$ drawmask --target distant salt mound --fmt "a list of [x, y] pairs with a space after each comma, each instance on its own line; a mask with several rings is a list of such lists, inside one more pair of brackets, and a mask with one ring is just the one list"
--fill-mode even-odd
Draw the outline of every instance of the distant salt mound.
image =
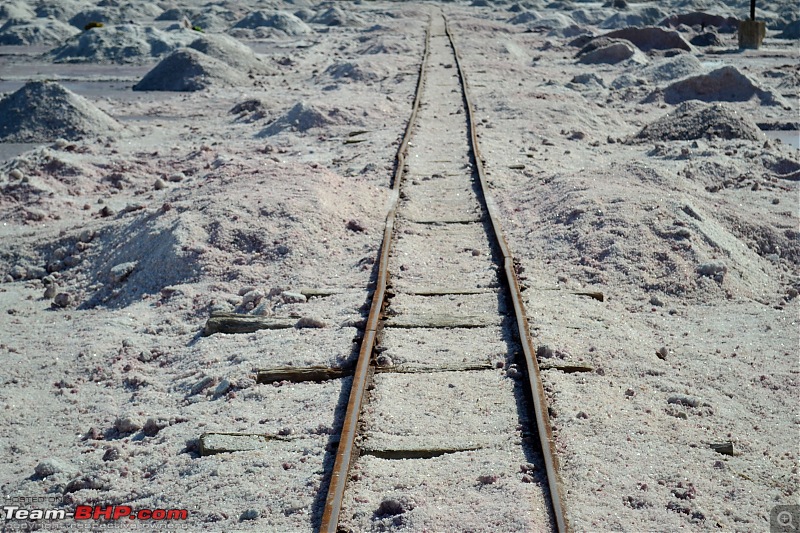
[[223, 62], [196, 50], [191, 48], [185, 48], [174, 51], [160, 62], [150, 71], [133, 87], [133, 91], [169, 91], [190, 92], [203, 90], [212, 86], [243, 86], [251, 84], [245, 75]]
[[647, 58], [631, 43], [625, 40], [620, 39], [590, 51], [580, 56], [578, 62], [584, 64], [616, 64], [628, 60], [641, 64], [647, 64]]
[[9, 2], [5, 1], [0, 5], [0, 20], [13, 19], [17, 19], [22, 20], [35, 18], [36, 15], [26, 2], [17, 0]]
[[736, 110], [724, 104], [716, 104], [710, 105], [695, 100], [682, 103], [674, 111], [646, 126], [636, 135], [636, 139], [647, 141], [688, 140], [717, 138], [730, 139], [763, 140], [763, 135], [753, 121], [736, 112]]
[[619, 29], [629, 27], [640, 27], [649, 26], [654, 24], [661, 20], [666, 16], [665, 12], [658, 8], [650, 6], [634, 10], [615, 13], [602, 21], [598, 26], [602, 29]]
[[309, 104], [305, 102], [299, 102], [283, 115], [274, 121], [258, 134], [260, 137], [271, 136], [278, 134], [284, 131], [289, 131], [304, 132], [311, 129], [344, 122], [347, 120], [337, 108], [330, 110], [326, 110], [317, 106]]
[[45, 0], [36, 7], [36, 16], [42, 18], [54, 18], [63, 22], [67, 22], [75, 15], [88, 7], [88, 3], [76, 0]]
[[682, 25], [692, 27], [696, 26], [707, 27], [715, 27], [719, 32], [726, 33], [732, 33], [738, 31], [738, 20], [733, 17], [727, 17], [701, 12], [693, 12], [683, 14], [673, 15], [665, 18], [657, 25], [677, 28]]
[[194, 38], [197, 34], [188, 30], [165, 32], [154, 28], [127, 25], [109, 26], [95, 28], [82, 32], [48, 54], [55, 62], [64, 63], [95, 62], [116, 63], [140, 63], [168, 53]]
[[674, 82], [663, 89], [655, 91], [648, 96], [646, 102], [657, 100], [660, 96], [667, 104], [677, 104], [688, 100], [717, 101], [748, 101], [757, 96], [763, 105], [774, 105], [787, 106], [778, 96], [770, 91], [763, 89], [733, 66], [724, 66], [706, 74], [695, 75]]
[[234, 25], [234, 28], [255, 29], [265, 27], [280, 31], [289, 36], [295, 36], [313, 33], [313, 30], [304, 22], [292, 14], [287, 12], [280, 11], [276, 12], [256, 11], [250, 13]]
[[695, 56], [688, 54], [679, 54], [646, 67], [637, 67], [632, 69], [616, 78], [611, 84], [612, 88], [617, 89], [649, 83], [657, 85], [677, 80], [692, 75], [703, 73], [705, 69]]
[[74, 35], [79, 32], [73, 27], [53, 18], [28, 20], [11, 19], [0, 27], [0, 44], [5, 45], [55, 45]]
[[164, 11], [153, 2], [128, 2], [120, 4], [118, 1], [102, 2], [97, 3], [97, 7], [80, 11], [70, 18], [69, 23], [82, 30], [89, 22], [101, 22], [108, 25], [127, 23], [131, 21], [140, 20], [151, 21], [160, 15]]
[[380, 38], [373, 41], [369, 41], [360, 51], [361, 54], [373, 55], [374, 54], [406, 54], [411, 51], [411, 47], [407, 45], [404, 40], [391, 40], [387, 38]]
[[345, 80], [364, 82], [371, 82], [376, 81], [383, 77], [376, 63], [369, 61], [352, 62], [344, 61], [338, 61], [327, 67], [322, 75], [338, 80], [347, 81]]
[[318, 24], [328, 26], [359, 26], [363, 25], [363, 21], [357, 16], [353, 14], [348, 14], [337, 6], [334, 6], [316, 15], [309, 19], [310, 23]]
[[221, 34], [207, 34], [200, 37], [188, 45], [189, 47], [221, 61], [241, 71], [257, 74], [270, 74], [273, 70], [255, 54], [251, 48], [232, 37]]
[[32, 143], [37, 142], [50, 142], [60, 138], [68, 140], [76, 140], [87, 136], [106, 134], [120, 130], [121, 126], [118, 122], [85, 99], [54, 82], [36, 81], [28, 83], [18, 90], [0, 101], [0, 140], [4, 142]]
[[681, 49], [687, 51], [692, 51], [691, 45], [676, 31], [666, 30], [662, 28], [653, 26], [640, 28], [636, 27], [625, 28], [611, 32], [605, 35], [606, 37], [624, 39], [629, 40], [641, 50], [645, 52], [652, 50]]

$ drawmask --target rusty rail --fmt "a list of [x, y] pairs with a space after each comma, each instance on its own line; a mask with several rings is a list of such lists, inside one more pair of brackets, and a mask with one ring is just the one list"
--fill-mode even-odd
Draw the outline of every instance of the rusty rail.
[[392, 191], [391, 206], [386, 218], [385, 228], [381, 247], [376, 288], [374, 292], [351, 388], [347, 409], [332, 473], [320, 527], [321, 532], [336, 533], [349, 471], [355, 450], [355, 439], [361, 407], [370, 375], [370, 362], [378, 330], [388, 282], [388, 268], [394, 222], [407, 149], [411, 134], [418, 112], [429, 54], [430, 44], [430, 24], [425, 34], [425, 45], [411, 114], [403, 137], [396, 155], [396, 167], [392, 182]]
[[500, 222], [501, 218], [498, 207], [489, 193], [482, 158], [480, 153], [475, 125], [473, 107], [468, 90], [468, 84], [459, 52], [445, 16], [445, 29], [456, 58], [456, 64], [462, 87], [462, 94], [466, 109], [472, 156], [479, 179], [481, 192], [488, 212], [491, 225], [504, 262], [504, 271], [513, 305], [517, 326], [524, 355], [530, 390], [534, 407], [536, 423], [546, 469], [554, 517], [559, 532], [566, 532], [570, 530], [563, 504], [563, 489], [559, 472], [559, 465], [548, 415], [546, 409], [547, 401], [541, 380], [541, 376], [529, 327], [512, 255], [501, 229]]
[[[374, 293], [354, 375], [344, 422], [320, 526], [320, 532], [336, 533], [349, 471], [356, 451], [355, 440], [361, 408], [371, 373], [370, 362], [382, 313], [388, 281], [388, 266], [392, 233], [408, 144], [419, 107], [430, 50], [430, 25], [425, 34], [425, 46], [411, 115], [396, 156], [396, 166], [393, 178], [391, 206], [387, 215], [380, 256], [376, 289]], [[537, 428], [544, 457], [554, 517], [559, 532], [570, 531], [563, 505], [563, 496], [552, 432], [546, 412], [546, 401], [534, 349], [512, 256], [500, 226], [499, 209], [489, 193], [475, 128], [473, 108], [467, 89], [467, 81], [458, 50], [448, 23], [445, 18], [445, 29], [455, 56], [469, 128], [471, 153], [479, 179], [481, 191], [497, 244], [503, 257], [505, 277], [513, 304], [517, 326], [524, 355]]]

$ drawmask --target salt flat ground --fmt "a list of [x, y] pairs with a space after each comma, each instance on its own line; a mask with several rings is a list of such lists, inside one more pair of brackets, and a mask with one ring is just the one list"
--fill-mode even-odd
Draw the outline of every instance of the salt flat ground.
[[[394, 153], [408, 119], [429, 12], [441, 8], [449, 18], [466, 70], [491, 189], [504, 214], [504, 231], [521, 266], [527, 311], [541, 361], [583, 365], [589, 372], [544, 371], [571, 523], [577, 531], [708, 530], [765, 531], [774, 506], [798, 503], [798, 180], [798, 42], [790, 3], [759, 2], [758, 16], [769, 24], [763, 48], [741, 52], [722, 20], [747, 15], [747, 4], [636, 3], [454, 2], [369, 2], [337, 4], [299, 1], [119, 3], [12, 1], [0, 7], [0, 281], [0, 491], [9, 502], [47, 496], [60, 508], [99, 504], [189, 510], [186, 529], [213, 531], [308, 531], [317, 526], [349, 379], [317, 383], [256, 385], [254, 370], [278, 366], [344, 365], [354, 359], [388, 200]], [[205, 337], [200, 334], [211, 312], [235, 310], [319, 326]], [[285, 436], [260, 449], [200, 457], [197, 440], [205, 432], [241, 432]], [[684, 43], [711, 33], [687, 47], [656, 31], [584, 49], [589, 37], [632, 26], [656, 25], [678, 14], [674, 27]], [[414, 530], [427, 512], [423, 501], [394, 525], [376, 514], [372, 529]], [[144, 79], [172, 50], [193, 46], [180, 60]], [[41, 531], [76, 529], [72, 521], [32, 524]], [[305, 288], [336, 290], [325, 299], [297, 296]], [[470, 350], [454, 335], [447, 358]], [[3, 532], [32, 526], [24, 521], [4, 521]], [[603, 292], [603, 302], [575, 293]], [[687, 17], [700, 10], [719, 19]], [[138, 520], [115, 524], [132, 530]]]

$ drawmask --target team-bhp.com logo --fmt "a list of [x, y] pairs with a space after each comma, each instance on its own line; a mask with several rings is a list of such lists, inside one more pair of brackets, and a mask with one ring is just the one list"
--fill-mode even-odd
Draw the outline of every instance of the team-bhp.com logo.
[[188, 509], [141, 509], [135, 510], [130, 506], [100, 506], [78, 505], [73, 512], [62, 509], [23, 508], [19, 506], [4, 504], [3, 508], [3, 517], [6, 521], [17, 520], [63, 520], [67, 519], [80, 520], [119, 520], [124, 519], [144, 521], [157, 521], [186, 520], [188, 516]]

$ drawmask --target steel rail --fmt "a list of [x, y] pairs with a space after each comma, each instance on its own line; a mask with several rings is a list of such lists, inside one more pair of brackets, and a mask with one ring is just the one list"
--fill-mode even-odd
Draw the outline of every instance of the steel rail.
[[396, 166], [391, 186], [392, 194], [390, 208], [387, 214], [380, 254], [376, 284], [353, 378], [348, 404], [333, 468], [320, 527], [321, 532], [336, 533], [349, 471], [356, 451], [355, 441], [361, 408], [371, 373], [370, 363], [379, 326], [387, 288], [389, 275], [388, 270], [394, 222], [399, 195], [399, 189], [404, 170], [406, 153], [418, 112], [430, 50], [430, 21], [425, 33], [425, 44], [411, 114], [396, 155]]
[[558, 531], [564, 533], [570, 530], [564, 506], [563, 489], [559, 471], [559, 464], [549, 419], [546, 413], [547, 400], [543, 388], [539, 366], [535, 356], [535, 352], [512, 255], [502, 231], [499, 210], [488, 190], [488, 185], [479, 148], [475, 125], [473, 107], [468, 90], [468, 84], [461, 58], [448, 22], [445, 17], [445, 29], [456, 59], [456, 64], [462, 87], [462, 95], [466, 110], [472, 155], [479, 179], [481, 192], [486, 206], [494, 235], [503, 257], [505, 275], [512, 301], [518, 330], [525, 359], [529, 385], [533, 403], [537, 428], [545, 464], [554, 516]]

